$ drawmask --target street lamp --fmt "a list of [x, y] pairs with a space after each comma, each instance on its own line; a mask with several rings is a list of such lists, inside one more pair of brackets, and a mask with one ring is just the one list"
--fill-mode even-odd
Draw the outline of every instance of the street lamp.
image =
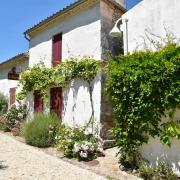
[[[121, 24], [122, 26], [123, 20], [124, 20], [126, 24], [126, 50], [125, 54], [128, 54], [128, 29], [127, 22], [128, 24], [128, 19], [122, 18], [121, 18], [117, 20], [114, 27], [113, 28], [110, 32], [109, 35], [112, 37], [121, 37], [122, 35]], [[118, 28], [118, 24], [120, 23], [120, 25]]]

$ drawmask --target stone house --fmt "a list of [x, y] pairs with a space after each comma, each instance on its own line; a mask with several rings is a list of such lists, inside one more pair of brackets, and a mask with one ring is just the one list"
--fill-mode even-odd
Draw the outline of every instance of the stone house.
[[27, 66], [28, 68], [28, 60], [29, 58], [28, 53], [23, 53], [16, 56], [9, 59], [10, 60], [5, 61], [0, 64], [0, 92], [9, 98], [9, 106], [15, 103], [16, 99], [17, 87], [19, 80], [19, 74], [24, 71]]
[[[149, 40], [152, 39], [156, 41], [161, 39], [166, 38], [167, 34], [171, 34], [179, 43], [180, 33], [180, 0], [143, 0], [138, 4], [123, 15], [122, 17], [128, 20], [127, 26], [128, 36], [128, 49], [130, 53], [136, 50], [142, 50], [148, 47], [154, 49], [153, 45], [151, 44]], [[140, 151], [144, 158], [148, 159], [152, 164], [156, 164], [157, 161], [162, 159], [172, 165], [174, 171], [180, 175], [180, 142], [175, 139], [172, 142], [172, 146], [170, 147], [163, 145], [158, 138], [151, 138], [149, 142], [141, 147]], [[124, 38], [124, 45], [127, 41], [126, 32], [126, 25], [124, 22], [121, 28], [123, 30]], [[177, 110], [175, 117], [176, 121], [180, 119], [180, 110]], [[162, 119], [165, 121], [168, 121], [168, 117]]]
[[[112, 38], [108, 35], [116, 20], [122, 16], [126, 11], [124, 4], [124, 0], [79, 0], [74, 3], [50, 16], [29, 29], [24, 33], [29, 42], [29, 66], [31, 67], [41, 61], [48, 67], [52, 67], [59, 63], [63, 62], [71, 56], [89, 56], [97, 60], [104, 61], [117, 54], [122, 53], [121, 39]], [[49, 112], [52, 111], [61, 112], [62, 122], [71, 126], [78, 125], [83, 125], [88, 122], [91, 115], [91, 105], [87, 87], [87, 84], [79, 80], [75, 80], [70, 84], [68, 88], [63, 89], [60, 87], [53, 87], [47, 91], [49, 92], [49, 100], [48, 105], [44, 104], [38, 91], [32, 92], [26, 97], [26, 103], [29, 107], [30, 117], [36, 112], [43, 111]], [[94, 116], [95, 116], [96, 132], [100, 134], [103, 139], [108, 139], [108, 130], [113, 126], [110, 108], [105, 97], [103, 90], [104, 77], [100, 74], [98, 74], [93, 83], [93, 102], [95, 111]]]

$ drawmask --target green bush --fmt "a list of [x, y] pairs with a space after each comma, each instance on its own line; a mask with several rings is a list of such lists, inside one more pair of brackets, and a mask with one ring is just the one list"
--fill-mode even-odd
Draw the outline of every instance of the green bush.
[[161, 137], [162, 142], [165, 144], [169, 144], [169, 138], [166, 136], [173, 137], [166, 133], [163, 134], [162, 116], [166, 116], [166, 112], [174, 112], [180, 103], [180, 46], [173, 43], [170, 43], [155, 52], [148, 50], [144, 52], [135, 52], [126, 56], [120, 55], [116, 59], [109, 62], [107, 70], [108, 74], [108, 78], [106, 86], [106, 90], [113, 102], [113, 108], [116, 121], [116, 126], [113, 130], [117, 145], [119, 148], [120, 159], [121, 163], [132, 164], [136, 163], [136, 158], [139, 147], [144, 143], [147, 143], [149, 136], [155, 137], [156, 136]]
[[56, 129], [58, 125], [58, 121], [56, 117], [52, 115], [48, 114], [47, 115], [43, 114], [35, 114], [33, 119], [29, 122], [26, 122], [23, 126], [22, 130], [22, 134], [25, 138], [26, 143], [33, 146], [40, 147], [47, 147], [51, 146], [54, 142], [55, 135], [56, 133]]
[[139, 177], [140, 177], [146, 180], [177, 180], [177, 175], [175, 175], [170, 167], [170, 166], [163, 162], [159, 162], [157, 166], [155, 167], [151, 167], [145, 164], [142, 164], [138, 170], [137, 172]]
[[8, 108], [8, 100], [6, 96], [4, 96], [1, 92], [0, 94], [0, 116], [6, 113]]
[[56, 138], [56, 146], [58, 150], [63, 152], [65, 157], [74, 158], [72, 157], [77, 158], [80, 160], [91, 160], [97, 157], [98, 156], [103, 155], [102, 143], [99, 137], [97, 135], [97, 137], [91, 134], [90, 135], [86, 134], [84, 128], [82, 127], [71, 128], [69, 127], [61, 126], [58, 131], [55, 140]]
[[4, 127], [4, 131], [8, 131], [8, 132], [12, 130], [14, 128], [16, 128], [18, 131], [20, 127], [20, 124], [26, 119], [27, 113], [27, 109], [26, 105], [17, 105], [19, 106], [13, 105], [8, 111], [5, 115], [4, 122], [3, 121]]

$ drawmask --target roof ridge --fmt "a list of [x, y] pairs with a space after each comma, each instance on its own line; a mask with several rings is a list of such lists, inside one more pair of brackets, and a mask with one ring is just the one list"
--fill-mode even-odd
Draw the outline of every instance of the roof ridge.
[[48, 16], [44, 19], [40, 21], [36, 24], [25, 31], [24, 34], [28, 34], [28, 32], [29, 32], [33, 29], [43, 24], [43, 23], [51, 18], [54, 18], [61, 13], [65, 12], [74, 6], [78, 5], [78, 4], [83, 2], [88, 0], [76, 0], [75, 2], [70, 4], [56, 12], [51, 15]]
[[7, 63], [12, 61], [16, 59], [16, 58], [20, 58], [22, 56], [23, 58], [23, 56], [28, 58], [29, 56], [29, 50], [28, 52], [20, 53], [4, 61], [0, 63], [0, 66]]
[[[49, 22], [55, 18], [67, 12], [73, 8], [89, 0], [77, 0], [73, 3], [72, 3], [56, 12], [42, 20], [43, 21], [40, 21], [36, 24], [28, 29], [24, 32], [25, 35], [29, 35], [29, 33], [41, 26]], [[108, 0], [109, 2], [113, 4], [119, 8], [121, 8], [121, 10], [126, 11], [126, 9], [124, 7], [113, 0]]]

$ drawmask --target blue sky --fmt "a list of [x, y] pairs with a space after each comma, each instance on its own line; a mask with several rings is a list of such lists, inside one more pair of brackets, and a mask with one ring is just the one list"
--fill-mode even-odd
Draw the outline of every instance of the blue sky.
[[[1, 62], [19, 53], [24, 52], [28, 50], [28, 41], [24, 38], [23, 33], [24, 31], [38, 22], [43, 19], [62, 8], [75, 1], [73, 0], [1, 0], [0, 3], [0, 62]], [[135, 4], [141, 0], [127, 0], [128, 2], [127, 1], [128, 8], [130, 8]]]

